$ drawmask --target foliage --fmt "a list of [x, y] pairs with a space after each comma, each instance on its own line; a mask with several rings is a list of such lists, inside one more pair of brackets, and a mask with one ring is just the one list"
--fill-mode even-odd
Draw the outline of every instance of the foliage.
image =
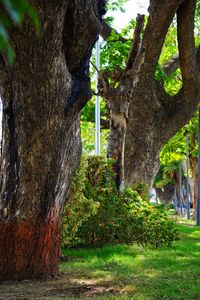
[[[161, 152], [160, 157], [160, 165], [161, 163], [160, 169], [156, 177], [154, 182], [155, 186], [159, 188], [163, 188], [170, 183], [174, 183], [174, 173], [179, 171], [179, 162], [186, 159], [186, 131], [188, 132], [189, 148], [189, 157], [197, 157], [198, 155], [198, 113], [196, 113], [194, 117], [190, 120], [188, 124], [181, 129], [166, 143]], [[191, 175], [191, 170], [189, 172]]]
[[88, 164], [87, 159], [83, 156], [80, 163], [79, 167], [72, 182], [68, 199], [69, 199], [65, 207], [62, 223], [62, 246], [68, 246], [72, 240], [76, 241], [76, 233], [79, 227], [83, 221], [87, 220], [87, 218], [96, 213], [99, 206], [99, 203], [91, 199], [85, 198], [84, 191], [86, 187], [86, 171]]
[[[115, 174], [113, 170], [114, 160], [106, 160], [101, 157], [95, 156], [91, 156], [87, 158], [87, 163], [81, 164], [81, 168], [77, 173], [69, 199], [69, 204], [66, 205], [64, 223], [63, 244], [73, 246], [101, 246], [110, 243], [114, 243], [118, 242], [122, 243], [137, 242], [143, 245], [149, 245], [154, 247], [158, 247], [164, 244], [169, 246], [176, 237], [176, 231], [174, 222], [170, 218], [163, 206], [153, 206], [148, 203], [147, 188], [139, 184], [126, 189], [122, 192], [118, 192], [115, 183]], [[85, 209], [85, 203], [87, 203], [87, 209]], [[88, 212], [85, 217], [85, 210]]]
[[164, 206], [160, 205], [154, 206], [143, 200], [136, 192], [129, 188], [125, 191], [123, 196], [125, 205], [125, 224], [126, 228], [125, 232], [128, 232], [127, 239], [127, 243], [129, 239], [135, 241], [143, 245], [150, 245], [156, 248], [162, 245], [166, 245], [170, 246], [175, 239], [177, 238], [177, 234], [175, 226], [174, 221], [170, 219], [169, 215]]
[[[95, 150], [95, 124], [91, 122], [86, 122], [82, 121], [81, 124], [81, 133], [83, 152], [85, 154], [94, 154]], [[107, 147], [109, 131], [110, 130], [104, 129], [101, 130], [100, 143], [100, 151], [102, 155], [106, 156], [107, 151]]]
[[123, 12], [124, 12], [124, 8], [123, 5], [129, 0], [109, 0], [107, 3], [107, 9], [111, 11], [118, 10], [122, 11]]
[[116, 238], [115, 234], [116, 234], [120, 222], [118, 214], [120, 207], [120, 201], [114, 180], [115, 175], [112, 168], [114, 161], [110, 160], [106, 161], [97, 157], [91, 157], [89, 160], [89, 168], [87, 174], [88, 181], [86, 185], [87, 187], [85, 193], [86, 197], [90, 197], [95, 201], [99, 202], [100, 204], [97, 214], [89, 219], [88, 222], [84, 222], [81, 228], [79, 228], [78, 235], [80, 239], [80, 245], [88, 245], [93, 244], [93, 246], [105, 244], [109, 242], [113, 242]]
[[121, 68], [125, 67], [129, 52], [131, 44], [131, 39], [127, 39], [127, 41], [123, 43], [120, 41], [118, 41], [119, 37], [119, 34], [113, 31], [107, 42], [102, 42], [101, 47], [101, 67], [105, 70], [109, 71], [119, 69], [123, 69]]
[[186, 146], [184, 131], [186, 130], [182, 129], [166, 143], [163, 148], [160, 155], [160, 168], [158, 173], [155, 179], [154, 184], [157, 188], [163, 188], [167, 185], [171, 183], [173, 184], [174, 182], [174, 174], [175, 172], [179, 172], [179, 165], [180, 161], [185, 159], [185, 155], [187, 154], [185, 152]]
[[35, 9], [28, 1], [24, 0], [0, 0], [1, 13], [0, 14], [0, 50], [4, 52], [6, 55], [9, 63], [12, 63], [14, 59], [14, 51], [11, 44], [9, 40], [9, 30], [13, 24], [14, 25], [21, 26], [23, 22], [25, 16], [27, 16], [31, 21], [37, 30], [38, 29], [40, 28], [40, 23], [38, 15]]
[[[94, 96], [93, 96], [90, 101], [87, 102], [86, 107], [85, 105], [82, 111], [81, 120], [85, 122], [95, 122], [95, 102], [96, 100]], [[106, 119], [107, 115], [106, 114], [106, 104], [104, 100], [100, 97], [100, 110], [101, 118]], [[92, 83], [92, 87], [94, 87], [93, 85]]]

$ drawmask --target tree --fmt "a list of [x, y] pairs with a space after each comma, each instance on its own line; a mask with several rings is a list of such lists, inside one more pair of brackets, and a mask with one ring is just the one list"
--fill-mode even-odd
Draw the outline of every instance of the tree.
[[[101, 73], [101, 93], [106, 100], [110, 115], [111, 124], [109, 146], [109, 157], [116, 158], [116, 170], [118, 174], [117, 183], [118, 187], [123, 186], [124, 179], [127, 185], [135, 181], [141, 181], [151, 185], [159, 167], [159, 154], [163, 145], [182, 127], [190, 120], [197, 107], [199, 100], [199, 59], [200, 51], [195, 51], [194, 34], [194, 20], [196, 1], [190, 0], [164, 1], [160, 1], [150, 0], [149, 15], [146, 27], [144, 29], [144, 19], [141, 15], [137, 21], [135, 32], [126, 65], [122, 70], [115, 70], [108, 74]], [[163, 82], [163, 80], [157, 80], [155, 75], [165, 39], [166, 35], [175, 15], [177, 15], [177, 32], [179, 56], [179, 62], [182, 80], [182, 86], [176, 94], [172, 95], [166, 92]]]
[[80, 1], [76, 0], [34, 0], [32, 2], [39, 14], [41, 22], [41, 30], [37, 33], [26, 18], [23, 24], [23, 31], [13, 26], [9, 33], [10, 41], [16, 53], [16, 58], [12, 66], [8, 65], [2, 54], [0, 58], [0, 67], [1, 97], [3, 101], [3, 134], [1, 164], [0, 232], [0, 280], [18, 280], [30, 278], [45, 278], [56, 275], [58, 271], [59, 251], [59, 233], [62, 210], [71, 178], [79, 161], [81, 147], [79, 127], [80, 111], [91, 95], [88, 71], [91, 51], [100, 29], [105, 0]]

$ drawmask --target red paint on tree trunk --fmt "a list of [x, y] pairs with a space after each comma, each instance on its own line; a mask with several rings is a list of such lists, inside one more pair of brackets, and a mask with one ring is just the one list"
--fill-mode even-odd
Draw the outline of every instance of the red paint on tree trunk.
[[45, 224], [42, 222], [38, 222], [36, 226], [29, 224], [25, 221], [17, 223], [10, 221], [0, 222], [0, 233], [1, 231], [0, 240], [0, 280], [18, 280], [36, 278], [40, 279], [58, 275], [58, 265], [60, 254], [59, 231], [59, 224], [53, 218], [49, 224]]

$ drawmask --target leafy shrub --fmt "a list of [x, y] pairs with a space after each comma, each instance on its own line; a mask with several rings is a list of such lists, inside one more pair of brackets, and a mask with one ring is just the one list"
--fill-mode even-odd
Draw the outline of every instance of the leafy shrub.
[[62, 222], [62, 227], [61, 236], [62, 246], [67, 246], [79, 243], [78, 237], [76, 235], [79, 226], [81, 226], [82, 222], [86, 220], [93, 215], [96, 214], [99, 206], [99, 203], [96, 201], [94, 201], [90, 198], [85, 197], [84, 192], [86, 189], [86, 185], [87, 181], [86, 176], [86, 170], [88, 165], [87, 158], [83, 156], [80, 163], [79, 167], [72, 182], [68, 199], [67, 203], [65, 206]]
[[65, 210], [65, 221], [63, 237], [64, 237], [64, 244], [70, 246], [101, 246], [110, 243], [125, 243], [136, 242], [143, 245], [149, 245], [157, 248], [162, 245], [170, 245], [177, 236], [176, 228], [174, 222], [170, 217], [168, 211], [161, 205], [151, 206], [148, 201], [148, 191], [146, 187], [140, 184], [135, 185], [126, 189], [122, 192], [118, 192], [115, 185], [115, 174], [113, 170], [113, 160], [106, 160], [98, 156], [90, 156], [82, 162], [74, 180], [68, 203]]
[[90, 217], [79, 229], [77, 235], [79, 236], [82, 245], [90, 245], [97, 246], [116, 241], [116, 235], [119, 229], [120, 223], [119, 211], [121, 206], [120, 199], [114, 180], [115, 174], [113, 170], [113, 160], [106, 160], [97, 156], [92, 156], [88, 158], [87, 180], [85, 194], [86, 197], [91, 198], [99, 203], [100, 203], [97, 214]]
[[124, 197], [125, 209], [127, 217], [125, 222], [126, 230], [124, 230], [128, 232], [127, 239], [138, 242], [143, 245], [150, 245], [156, 248], [162, 245], [166, 245], [170, 246], [177, 237], [177, 232], [174, 220], [170, 218], [170, 215], [163, 205], [151, 205], [146, 201], [143, 200], [140, 196], [136, 195], [134, 191], [130, 188], [125, 191], [124, 192], [122, 197]]

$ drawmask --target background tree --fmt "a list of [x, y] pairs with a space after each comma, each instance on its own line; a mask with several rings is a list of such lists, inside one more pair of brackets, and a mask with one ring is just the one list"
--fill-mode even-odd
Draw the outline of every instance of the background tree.
[[[118, 169], [118, 187], [124, 179], [123, 165], [125, 164], [125, 180], [128, 185], [134, 181], [141, 181], [152, 184], [152, 180], [157, 172], [159, 167], [159, 154], [162, 147], [175, 133], [189, 121], [197, 107], [199, 101], [198, 62], [199, 51], [196, 53], [194, 39], [194, 17], [196, 1], [161, 1], [159, 4], [155, 1], [151, 1], [149, 9], [149, 18], [143, 34], [143, 22], [142, 17], [139, 18], [135, 29], [135, 34], [126, 64], [122, 70], [115, 70], [109, 73], [103, 73], [101, 77], [102, 81], [101, 93], [106, 100], [109, 108], [111, 121], [111, 128], [109, 146], [109, 156], [117, 159], [116, 169]], [[169, 94], [163, 80], [156, 77], [156, 73], [159, 60], [167, 33], [174, 18], [177, 12], [177, 35], [182, 85], [176, 93]], [[126, 144], [124, 148], [124, 139], [126, 136]], [[173, 60], [170, 67], [174, 62]]]

